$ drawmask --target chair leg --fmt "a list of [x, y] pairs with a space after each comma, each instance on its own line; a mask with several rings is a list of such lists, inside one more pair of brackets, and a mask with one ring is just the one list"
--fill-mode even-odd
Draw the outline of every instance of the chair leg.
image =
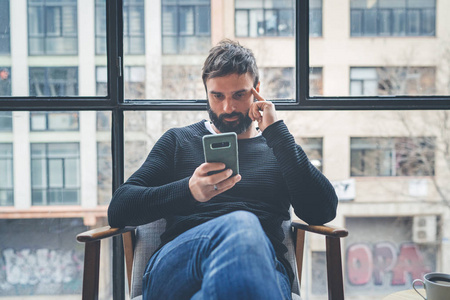
[[341, 256], [340, 239], [326, 236], [326, 248], [327, 268], [328, 290], [328, 298], [331, 300], [343, 300], [344, 298], [343, 282], [342, 265]]
[[83, 283], [82, 300], [98, 300], [99, 282], [99, 276], [100, 254], [100, 241], [96, 241], [94, 242], [89, 242], [85, 243], [85, 255], [84, 262]]
[[299, 286], [301, 286], [302, 271], [303, 259], [304, 250], [305, 232], [304, 230], [296, 229], [295, 228], [296, 235], [295, 248], [295, 252], [297, 268], [298, 282], [299, 280]]

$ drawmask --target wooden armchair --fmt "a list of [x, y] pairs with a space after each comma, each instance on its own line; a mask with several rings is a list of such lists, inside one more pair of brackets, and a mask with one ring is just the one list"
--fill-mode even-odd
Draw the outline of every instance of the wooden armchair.
[[[142, 278], [145, 267], [149, 258], [159, 245], [160, 241], [159, 237], [165, 227], [165, 220], [161, 220], [137, 227], [113, 228], [107, 226], [85, 232], [78, 235], [77, 240], [85, 244], [84, 270], [82, 300], [98, 299], [100, 252], [100, 240], [121, 234], [123, 238], [128, 283], [130, 288], [130, 299], [135, 300], [142, 299]], [[346, 229], [325, 225], [308, 225], [300, 221], [285, 221], [282, 226], [286, 236], [284, 243], [288, 248], [287, 258], [292, 264], [297, 279], [292, 286], [293, 299], [300, 299], [300, 287], [305, 235], [306, 231], [313, 233], [324, 235], [326, 240], [327, 275], [328, 283], [328, 298], [334, 300], [344, 299], [342, 265], [341, 257], [340, 238], [346, 237], [348, 233]]]

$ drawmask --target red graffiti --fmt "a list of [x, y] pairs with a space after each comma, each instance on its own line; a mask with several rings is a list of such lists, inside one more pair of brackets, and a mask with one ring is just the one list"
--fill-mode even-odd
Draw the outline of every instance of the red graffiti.
[[416, 244], [404, 244], [400, 246], [400, 250], [398, 254], [393, 244], [383, 242], [375, 244], [372, 248], [364, 244], [357, 244], [350, 246], [347, 250], [347, 269], [349, 282], [353, 285], [366, 285], [372, 278], [375, 285], [383, 285], [383, 279], [387, 273], [392, 273], [392, 278], [391, 285], [405, 285], [408, 280], [408, 273], [413, 278], [421, 278], [426, 273], [432, 271], [429, 267], [425, 265], [424, 260]]

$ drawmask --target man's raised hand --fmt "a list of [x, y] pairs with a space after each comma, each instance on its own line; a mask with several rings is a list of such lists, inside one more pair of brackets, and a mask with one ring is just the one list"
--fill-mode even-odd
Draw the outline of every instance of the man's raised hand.
[[249, 112], [249, 116], [254, 122], [255, 120], [258, 122], [258, 126], [261, 131], [263, 131], [269, 126], [277, 121], [275, 106], [272, 102], [266, 100], [257, 92], [255, 88], [252, 88], [252, 93], [258, 101], [252, 103]]

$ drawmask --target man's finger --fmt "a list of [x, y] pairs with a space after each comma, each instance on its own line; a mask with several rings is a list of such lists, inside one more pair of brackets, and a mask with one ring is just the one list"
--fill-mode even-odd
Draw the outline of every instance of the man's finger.
[[200, 165], [198, 169], [200, 173], [200, 175], [206, 175], [210, 172], [213, 171], [217, 171], [224, 170], [226, 166], [224, 163], [202, 163], [204, 164]]
[[251, 90], [252, 92], [252, 93], [258, 101], [265, 101], [265, 99], [261, 96], [259, 94], [253, 86]]

